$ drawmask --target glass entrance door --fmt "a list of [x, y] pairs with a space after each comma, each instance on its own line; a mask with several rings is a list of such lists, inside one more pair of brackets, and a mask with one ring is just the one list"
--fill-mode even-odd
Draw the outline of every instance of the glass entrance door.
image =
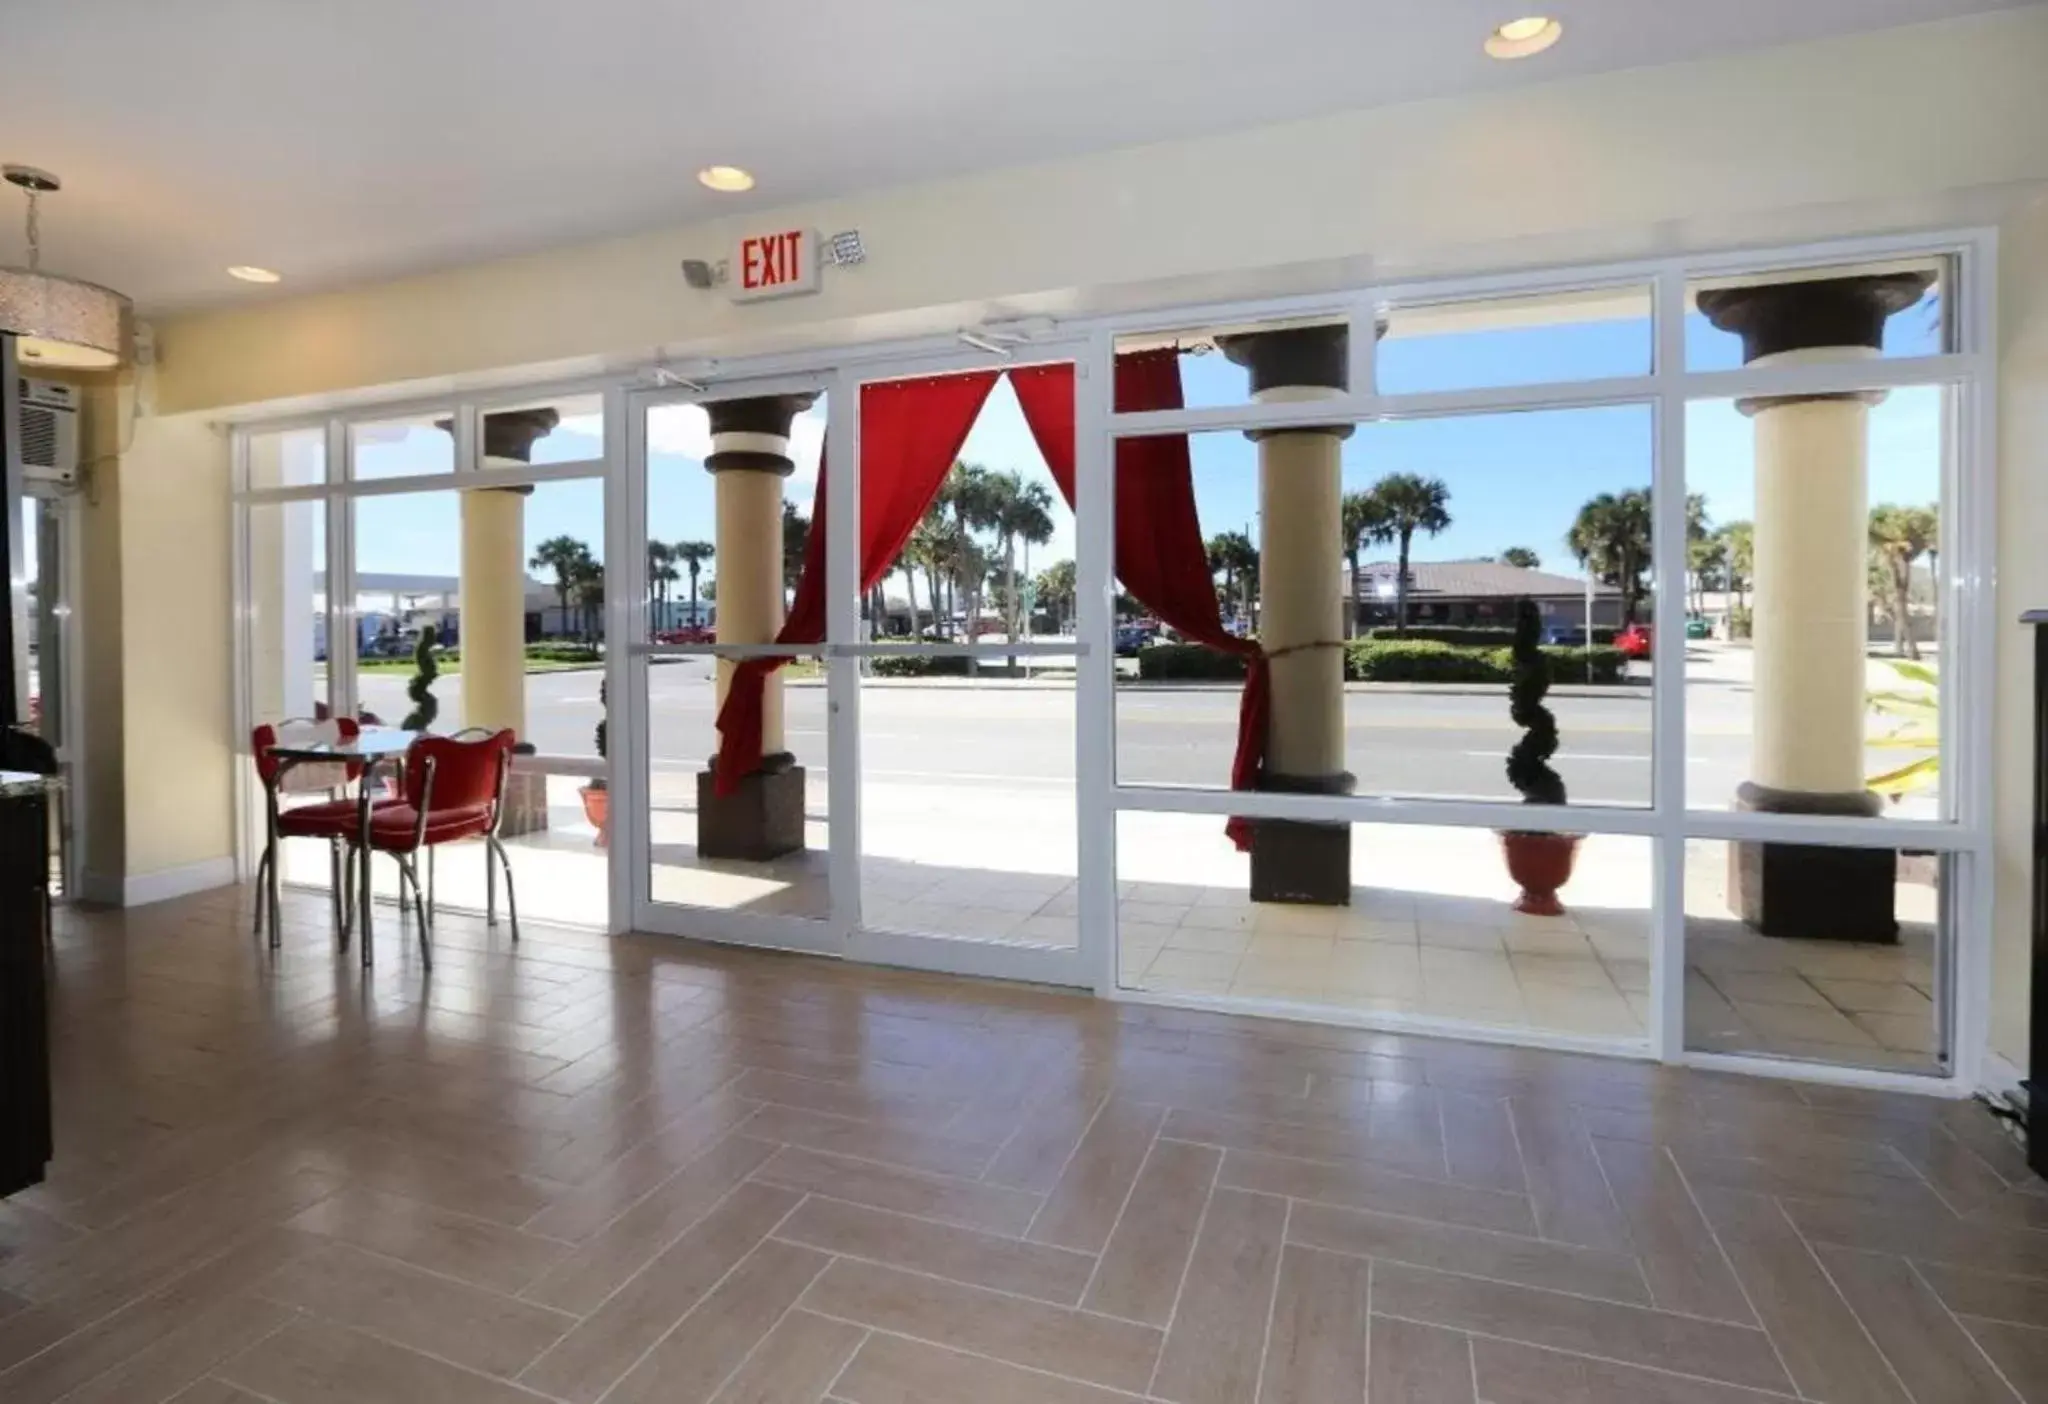
[[857, 691], [859, 919], [850, 950], [855, 958], [1033, 980], [1085, 984], [1080, 949], [1077, 690], [1086, 649], [1077, 637], [1077, 539], [1070, 443], [1065, 473], [1056, 476], [1019, 401], [1017, 375], [1063, 378], [1068, 403], [1039, 430], [1072, 436], [1071, 364], [867, 380], [860, 389], [861, 488], [856, 523], [862, 576], [856, 605], [860, 640]]
[[[823, 379], [809, 378], [692, 393], [662, 392], [636, 398], [629, 418], [628, 539], [640, 543], [624, 566], [629, 637], [626, 699], [613, 699], [606, 718], [616, 781], [614, 833], [626, 836], [635, 928], [789, 949], [838, 952], [850, 919], [832, 881], [836, 779], [831, 762], [828, 644], [822, 635], [792, 648], [775, 645], [809, 552], [830, 402]], [[721, 781], [718, 765], [720, 708], [736, 686], [759, 697], [760, 757]]]
[[[75, 773], [77, 719], [72, 697], [71, 594], [68, 586], [74, 501], [67, 497], [26, 495], [20, 501], [25, 625], [22, 631], [26, 664], [26, 726], [55, 748], [62, 774]], [[51, 808], [53, 890], [62, 893], [73, 890], [73, 790], [68, 788]]]
[[632, 406], [627, 503], [628, 689], [609, 709], [618, 816], [638, 929], [967, 973], [1084, 984], [1077, 905], [1077, 680], [1075, 511], [1034, 440], [1004, 366], [947, 363], [915, 375], [867, 372], [644, 394]]

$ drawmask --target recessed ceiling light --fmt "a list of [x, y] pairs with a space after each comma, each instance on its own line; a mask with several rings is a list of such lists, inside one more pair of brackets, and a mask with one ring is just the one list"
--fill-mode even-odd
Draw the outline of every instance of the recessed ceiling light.
[[712, 190], [727, 193], [737, 193], [752, 189], [755, 184], [755, 177], [745, 169], [728, 165], [712, 165], [701, 169], [696, 176], [699, 182]]
[[1529, 57], [1547, 50], [1558, 41], [1562, 33], [1561, 22], [1548, 16], [1529, 16], [1510, 21], [1497, 27], [1485, 41], [1484, 47], [1487, 54], [1497, 59], [1509, 60]]
[[225, 269], [229, 276], [242, 281], [261, 284], [272, 284], [280, 282], [282, 275], [272, 270], [252, 265], [235, 265]]

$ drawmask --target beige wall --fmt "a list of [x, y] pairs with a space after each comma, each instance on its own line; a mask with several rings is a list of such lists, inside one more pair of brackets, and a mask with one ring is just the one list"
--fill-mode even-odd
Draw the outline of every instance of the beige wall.
[[1242, 295], [1397, 271], [1634, 255], [1717, 241], [1864, 232], [1873, 224], [1954, 219], [1956, 204], [1937, 195], [2048, 178], [2048, 9], [2036, 9], [1463, 99], [1404, 105], [1031, 167], [750, 216], [752, 228], [785, 218], [827, 231], [858, 226], [872, 255], [858, 270], [828, 270], [820, 296], [739, 307], [683, 286], [678, 259], [722, 256], [738, 222], [663, 230], [338, 293], [177, 318], [160, 326], [164, 409], [212, 408], [538, 364], [590, 366], [671, 351], [736, 350], [949, 329], [991, 312], [1071, 309], [1203, 295]]
[[2021, 610], [2048, 607], [2048, 557], [2040, 548], [2048, 529], [2048, 199], [2043, 200], [2001, 228], [1999, 322], [2001, 350], [1999, 413], [1997, 686], [1994, 760], [1996, 873], [1992, 1048], [2022, 1071], [2027, 1071], [2032, 785], [2032, 762], [2036, 747], [2048, 741], [2033, 735], [2033, 631], [2015, 622]]
[[176, 882], [179, 871], [217, 863], [233, 855], [232, 587], [228, 449], [225, 433], [198, 416], [139, 417], [118, 468], [120, 642], [123, 718], [120, 746], [126, 883]]

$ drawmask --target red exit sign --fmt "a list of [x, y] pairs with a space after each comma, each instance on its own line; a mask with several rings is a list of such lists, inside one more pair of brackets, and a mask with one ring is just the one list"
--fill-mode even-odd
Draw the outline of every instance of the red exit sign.
[[728, 292], [733, 301], [749, 301], [817, 292], [819, 285], [819, 240], [814, 230], [794, 229], [741, 237], [730, 265]]

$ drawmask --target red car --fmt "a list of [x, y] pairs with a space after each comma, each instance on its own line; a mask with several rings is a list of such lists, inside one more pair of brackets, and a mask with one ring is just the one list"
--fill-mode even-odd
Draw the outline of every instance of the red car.
[[710, 644], [715, 642], [715, 630], [709, 626], [687, 626], [657, 633], [654, 640], [657, 644], [670, 645], [691, 645]]
[[1648, 659], [1652, 654], [1653, 638], [1652, 629], [1646, 625], [1635, 623], [1629, 625], [1615, 636], [1614, 645], [1630, 660]]

